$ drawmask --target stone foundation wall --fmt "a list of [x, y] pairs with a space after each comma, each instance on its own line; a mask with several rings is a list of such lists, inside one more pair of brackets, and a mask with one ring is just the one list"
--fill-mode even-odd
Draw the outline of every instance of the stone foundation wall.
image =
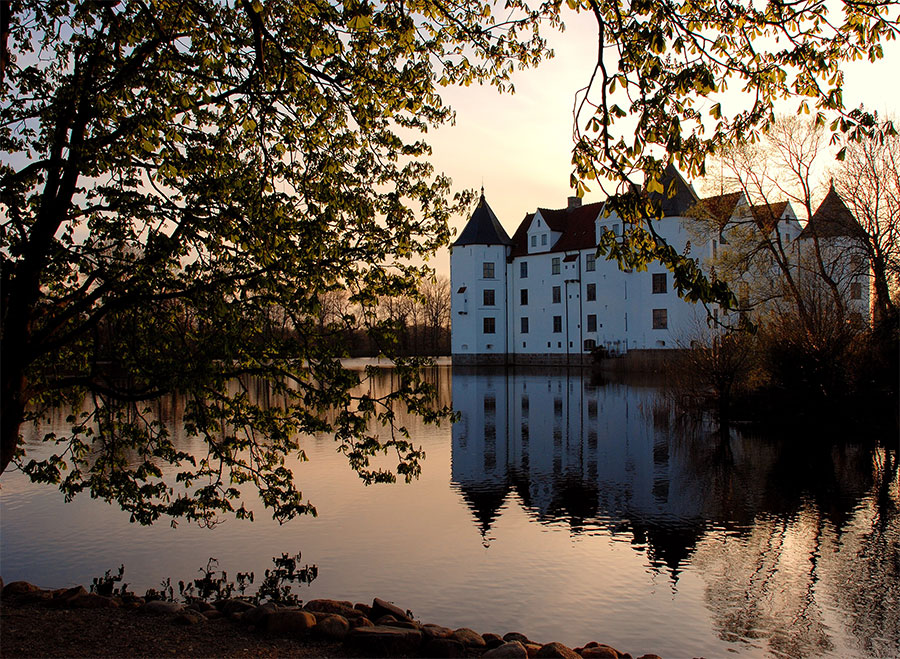
[[532, 354], [453, 354], [452, 359], [453, 366], [468, 366], [515, 365], [519, 366], [540, 365], [573, 365], [578, 366], [594, 364], [591, 354], [546, 354], [534, 353]]

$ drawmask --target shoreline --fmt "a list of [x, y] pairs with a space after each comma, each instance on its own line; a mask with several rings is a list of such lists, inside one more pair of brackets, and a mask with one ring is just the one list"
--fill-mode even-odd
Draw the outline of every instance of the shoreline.
[[654, 654], [633, 655], [594, 640], [574, 649], [553, 641], [537, 643], [519, 631], [508, 631], [503, 635], [464, 628], [454, 629], [416, 620], [411, 612], [376, 597], [370, 604], [320, 598], [293, 607], [270, 603], [257, 605], [244, 598], [232, 597], [209, 603], [196, 598], [189, 603], [147, 599], [130, 594], [106, 596], [86, 591], [84, 587], [45, 589], [23, 581], [5, 584], [0, 579], [0, 657], [322, 657], [469, 657], [533, 659], [552, 656], [563, 659], [660, 659]]

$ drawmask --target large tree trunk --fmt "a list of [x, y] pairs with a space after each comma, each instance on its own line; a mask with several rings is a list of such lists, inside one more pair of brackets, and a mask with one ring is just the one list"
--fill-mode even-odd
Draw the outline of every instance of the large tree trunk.
[[11, 350], [7, 349], [8, 342], [4, 335], [3, 346], [1, 351], [3, 367], [0, 376], [0, 473], [3, 473], [13, 458], [18, 444], [19, 431], [23, 418], [25, 407], [25, 399], [24, 395], [25, 385], [24, 369], [21, 368]]

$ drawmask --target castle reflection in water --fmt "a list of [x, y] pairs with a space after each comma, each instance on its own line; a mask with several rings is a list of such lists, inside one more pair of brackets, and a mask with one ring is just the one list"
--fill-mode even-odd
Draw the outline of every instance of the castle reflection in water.
[[492, 528], [514, 497], [537, 523], [567, 523], [572, 534], [613, 533], [646, 551], [651, 565], [675, 579], [701, 540], [711, 532], [749, 535], [761, 515], [790, 519], [811, 502], [820, 521], [840, 531], [854, 513], [855, 506], [875, 487], [873, 465], [874, 448], [856, 443], [827, 444], [811, 449], [771, 438], [747, 437], [733, 431], [727, 434], [687, 424], [667, 402], [658, 387], [598, 381], [582, 369], [496, 370], [454, 368], [452, 383], [453, 408], [460, 415], [452, 430], [452, 480], [473, 512], [485, 541], [490, 542]]

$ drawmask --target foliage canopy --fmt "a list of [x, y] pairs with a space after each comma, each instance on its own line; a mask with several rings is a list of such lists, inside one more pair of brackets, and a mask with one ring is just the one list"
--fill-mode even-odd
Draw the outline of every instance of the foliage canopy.
[[[82, 490], [118, 503], [142, 523], [168, 514], [208, 522], [223, 512], [250, 513], [237, 505], [241, 483], [253, 483], [279, 520], [313, 509], [303, 501], [283, 458], [299, 450], [298, 433], [330, 432], [367, 482], [415, 476], [421, 452], [394, 422], [397, 405], [436, 421], [449, 411], [433, 408], [430, 388], [417, 377], [414, 360], [400, 363], [400, 387], [384, 398], [352, 394], [361, 377], [338, 363], [347, 348], [332, 339], [345, 326], [365, 325], [390, 355], [393, 327], [373, 314], [379, 296], [412, 293], [430, 271], [419, 263], [449, 240], [448, 217], [468, 203], [467, 195], [451, 197], [448, 178], [434, 172], [419, 134], [452, 118], [437, 92], [437, 84], [481, 81], [505, 88], [514, 64], [532, 65], [548, 53], [534, 29], [540, 15], [512, 1], [515, 18], [494, 19], [489, 3], [403, 3], [185, 0], [179, 1], [67, 2], [4, 2], [9, 29], [3, 60], [0, 192], [2, 203], [2, 467], [15, 460], [35, 480], [57, 483], [68, 497]], [[20, 424], [61, 403], [86, 410], [70, 419], [72, 428], [48, 459], [29, 460], [19, 444]], [[190, 455], [173, 442], [169, 427], [148, 413], [148, 403], [175, 392], [185, 400], [183, 419], [187, 434], [204, 439], [204, 455]], [[334, 290], [348, 290], [354, 311], [320, 324], [322, 301]], [[250, 379], [263, 379], [284, 405], [262, 407], [250, 395]], [[370, 468], [369, 457], [391, 449], [398, 455], [395, 471]], [[374, 418], [393, 428], [390, 438], [379, 438], [368, 427]], [[162, 477], [165, 464], [176, 465], [177, 490]]]
[[729, 308], [735, 301], [728, 289], [684, 265], [684, 256], [673, 253], [646, 219], [660, 217], [660, 208], [647, 193], [664, 193], [660, 182], [666, 165], [674, 162], [689, 176], [704, 176], [707, 159], [736, 144], [756, 141], [775, 125], [777, 104], [790, 100], [800, 114], [811, 114], [814, 122], [854, 142], [873, 133], [894, 134], [893, 125], [877, 127], [868, 114], [848, 112], [844, 107], [842, 63], [860, 59], [877, 60], [883, 56], [883, 42], [895, 40], [900, 32], [900, 4], [893, 0], [860, 3], [852, 0], [830, 3], [807, 0], [795, 2], [741, 0], [724, 2], [713, 0], [566, 0], [570, 7], [593, 14], [598, 25], [597, 62], [593, 75], [576, 106], [573, 185], [581, 195], [589, 185], [612, 186], [617, 195], [610, 207], [633, 225], [622, 244], [604, 244], [603, 251], [634, 268], [635, 253], [645, 263], [657, 258], [668, 266], [688, 299], [715, 300]]
[[[400, 364], [402, 387], [383, 400], [352, 393], [360, 377], [340, 367], [341, 343], [322, 339], [339, 326], [366, 324], [390, 354], [392, 330], [371, 312], [380, 296], [411, 293], [428, 271], [409, 259], [426, 258], [449, 239], [447, 219], [467, 203], [431, 165], [421, 134], [453, 117], [437, 92], [441, 84], [489, 83], [507, 91], [514, 67], [535, 65], [549, 53], [537, 28], [561, 21], [562, 0], [529, 7], [524, 0], [446, 2], [442, 0], [372, 3], [362, 0], [108, 0], [17, 0], [3, 4], [0, 98], [2, 305], [0, 471], [14, 459], [36, 480], [58, 483], [67, 496], [83, 490], [118, 503], [144, 523], [164, 514], [206, 521], [234, 509], [241, 483], [253, 483], [280, 520], [311, 509], [298, 492], [283, 457], [298, 450], [298, 432], [331, 432], [366, 480], [390, 480], [395, 474], [369, 468], [368, 457], [385, 449], [397, 451], [399, 475], [414, 476], [421, 454], [401, 430], [384, 441], [367, 429], [374, 417], [391, 424], [396, 404], [435, 420], [448, 412], [431, 408], [430, 391], [415, 375], [414, 362]], [[732, 304], [732, 294], [659, 239], [650, 220], [659, 213], [651, 198], [666, 163], [677, 162], [689, 175], [702, 174], [706, 158], [728, 143], [752, 139], [771, 124], [776, 101], [791, 96], [853, 137], [867, 125], [843, 111], [839, 62], [860, 57], [877, 58], [898, 31], [897, 2], [716, 2], [712, 0], [567, 0], [569, 8], [592, 13], [599, 27], [597, 68], [576, 112], [573, 184], [581, 195], [592, 180], [617, 183], [612, 208], [631, 225], [624, 242], [603, 243], [606, 254], [637, 268], [659, 258], [675, 273], [675, 285], [686, 297]], [[32, 461], [20, 449], [20, 425], [57, 404], [86, 405], [49, 459]], [[185, 398], [184, 427], [208, 449], [206, 457], [180, 451], [165, 425], [145, 415], [146, 404], [175, 392]], [[323, 298], [338, 289], [349, 289], [353, 312], [323, 326], [319, 321]], [[261, 408], [249, 394], [248, 377], [263, 379], [286, 402], [279, 408]], [[750, 106], [730, 113], [713, 97], [737, 79]], [[177, 464], [178, 495], [161, 478], [164, 464]]]

